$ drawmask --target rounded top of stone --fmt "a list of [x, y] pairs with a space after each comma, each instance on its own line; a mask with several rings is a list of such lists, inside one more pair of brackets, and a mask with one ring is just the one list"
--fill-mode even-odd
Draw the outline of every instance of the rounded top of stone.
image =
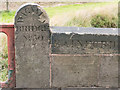
[[27, 3], [23, 5], [17, 10], [17, 11], [15, 15], [15, 26], [18, 25], [38, 25], [49, 24], [49, 19], [47, 14], [45, 10], [40, 7], [40, 5], [33, 3]]

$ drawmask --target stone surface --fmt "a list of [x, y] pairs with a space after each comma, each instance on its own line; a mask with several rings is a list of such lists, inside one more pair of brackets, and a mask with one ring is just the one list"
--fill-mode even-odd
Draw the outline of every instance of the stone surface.
[[46, 88], [50, 87], [49, 78], [50, 80], [49, 69], [49, 42], [50, 36], [49, 21], [48, 17], [45, 11], [36, 4], [24, 4], [17, 12], [15, 18], [15, 29], [16, 27], [15, 36], [15, 41], [16, 59], [16, 87], [19, 88]]
[[118, 63], [118, 59], [119, 61], [118, 56], [105, 56], [100, 58], [99, 57], [100, 63], [100, 69], [99, 74], [100, 72], [99, 79], [99, 86], [104, 87], [118, 87], [119, 80], [117, 79], [119, 79], [118, 76], [118, 70], [119, 70], [118, 66], [119, 68]]
[[120, 30], [117, 28], [100, 28], [86, 27], [60, 27], [56, 26], [52, 26], [50, 27], [53, 33], [67, 33], [67, 34], [71, 33], [82, 34], [80, 35], [85, 34], [91, 34], [104, 35], [120, 35]]
[[40, 88], [36, 89], [30, 88], [27, 89], [26, 87], [26, 89], [22, 88], [16, 88], [12, 89], [14, 88], [10, 89], [2, 88], [0, 90], [120, 90], [117, 88], [49, 88], [51, 89], [46, 88], [42, 89]]
[[118, 58], [118, 86], [120, 89], [120, 55]]
[[110, 87], [117, 88], [118, 86], [118, 56], [100, 56], [102, 55], [96, 56], [66, 56], [64, 55], [58, 56], [57, 55], [52, 57], [52, 86], [55, 87], [105, 87], [103, 88]]
[[[119, 30], [115, 29], [116, 30], [112, 29], [104, 29], [104, 32], [102, 28], [102, 30], [97, 29], [93, 29], [90, 31], [91, 27], [90, 29], [88, 28], [81, 28], [73, 27], [69, 28], [65, 27], [61, 28], [55, 27], [50, 28], [52, 29], [52, 54], [114, 54], [112, 53], [117, 54], [118, 52], [118, 36], [117, 31]], [[100, 32], [101, 30], [101, 34]]]
[[63, 88], [60, 90], [120, 90], [117, 88]]
[[94, 87], [98, 86], [98, 82], [99, 66], [99, 58], [95, 56], [94, 57], [88, 56], [53, 56], [52, 59], [52, 87]]
[[[56, 55], [56, 57], [59, 57], [60, 54], [62, 59], [65, 55], [66, 57], [60, 61], [64, 63], [64, 60], [67, 59], [71, 58], [71, 56], [77, 55], [79, 56], [85, 54], [83, 55], [89, 54], [87, 55], [92, 54], [94, 57], [94, 54], [100, 56], [100, 58], [98, 58], [100, 61], [99, 65], [100, 67], [98, 71], [99, 75], [98, 77], [99, 79], [98, 86], [101, 87], [120, 87], [120, 69], [119, 71], [120, 65], [120, 57], [116, 54], [120, 54], [120, 38], [119, 30], [114, 28], [115, 29], [111, 28], [90, 28], [72, 27], [51, 27], [52, 35], [52, 52], [53, 56]], [[58, 58], [55, 58], [54, 61], [56, 60]], [[74, 58], [76, 58], [75, 56]]]
[[57, 88], [1, 88], [0, 90], [60, 90]]

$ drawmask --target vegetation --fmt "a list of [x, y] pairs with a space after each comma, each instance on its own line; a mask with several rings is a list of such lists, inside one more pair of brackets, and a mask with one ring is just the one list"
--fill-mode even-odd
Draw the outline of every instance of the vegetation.
[[91, 25], [94, 27], [103, 28], [108, 28], [106, 27], [113, 28], [117, 28], [117, 24], [118, 26], [117, 21], [118, 23], [117, 18], [114, 17], [110, 18], [106, 16], [101, 15], [97, 14], [99, 15], [94, 16], [91, 21]]
[[111, 3], [86, 3], [82, 4], [76, 4], [70, 5], [60, 6], [54, 7], [44, 8], [46, 11], [49, 17], [51, 18], [57, 15], [61, 15], [61, 16], [65, 14], [63, 13], [68, 13], [68, 12], [72, 13], [76, 12], [85, 8], [87, 8], [87, 9], [91, 7], [93, 8], [97, 7], [101, 7], [105, 5], [109, 4]]
[[15, 14], [16, 11], [1, 11], [0, 14], [0, 22], [3, 23], [13, 23], [14, 22], [14, 18]]
[[7, 59], [3, 58], [5, 59], [0, 60], [0, 81], [6, 81], [7, 80], [8, 70], [8, 59], [6, 58]]
[[99, 7], [99, 6], [95, 8], [91, 7], [87, 8], [83, 8], [82, 10], [79, 10], [75, 12], [67, 12], [63, 15], [57, 15], [51, 18], [51, 22], [50, 22], [52, 26], [69, 26], [84, 27], [92, 27], [107, 28], [117, 28], [118, 26], [118, 10], [117, 3], [110, 3], [102, 7]]
[[7, 39], [5, 34], [0, 33], [0, 38], [1, 36], [0, 41], [0, 48], [1, 46], [0, 51], [0, 81], [6, 81], [7, 80], [8, 70], [7, 72], [8, 66], [8, 52], [7, 43]]
[[[67, 5], [63, 6], [51, 7], [43, 8], [45, 9], [47, 13], [50, 18], [50, 25], [53, 26], [69, 26], [86, 27], [100, 27], [109, 28], [113, 27], [111, 28], [116, 28], [117, 26], [118, 19], [117, 16], [117, 3], [115, 2], [113, 3], [91, 3], [79, 4]], [[4, 11], [0, 12], [0, 22], [5, 23], [14, 23], [14, 19], [15, 13], [16, 11]]]

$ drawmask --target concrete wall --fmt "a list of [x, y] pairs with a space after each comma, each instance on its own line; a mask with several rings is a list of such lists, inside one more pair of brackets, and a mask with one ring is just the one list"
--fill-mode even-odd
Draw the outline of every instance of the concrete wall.
[[51, 66], [52, 86], [55, 87], [118, 87], [118, 62], [119, 58], [118, 51], [118, 30], [116, 29], [111, 29], [89, 28], [69, 27], [53, 27], [51, 28], [52, 34], [51, 47]]
[[16, 55], [15, 53], [16, 59], [16, 87], [19, 88], [68, 88], [72, 87], [73, 89], [75, 88], [94, 87], [104, 88], [108, 87], [113, 88], [118, 88], [119, 86], [119, 77], [118, 79], [119, 73], [119, 55], [120, 57], [119, 50], [119, 42], [119, 36], [118, 31], [119, 30], [110, 28], [106, 29], [94, 28], [90, 28], [68, 27], [49, 27], [49, 19], [46, 13], [41, 7], [36, 4], [26, 4], [21, 7], [16, 14], [15, 19], [15, 43]]
[[[103, 29], [97, 28], [99, 29], [94, 28], [90, 28], [64, 27], [51, 27], [51, 41], [50, 46], [51, 46], [49, 54], [50, 58], [51, 59], [47, 59], [50, 61], [48, 71], [50, 71], [50, 77], [48, 80], [50, 86], [48, 87], [57, 87], [61, 88], [72, 87], [79, 87], [77, 88], [84, 87], [99, 87], [104, 88], [106, 87], [117, 88], [119, 83], [118, 76], [119, 75], [118, 71], [119, 67], [118, 66], [119, 62], [118, 47], [118, 38], [117, 29]], [[31, 73], [31, 78], [28, 79], [31, 81], [39, 81], [41, 82], [36, 75], [37, 75], [37, 71], [34, 71], [34, 73]], [[24, 77], [25, 82], [19, 82], [21, 81], [19, 76], [20, 76], [18, 72], [17, 80], [17, 84], [18, 86], [27, 81]], [[22, 73], [27, 74], [29, 75], [28, 71], [31, 68], [25, 65], [26, 69], [25, 71], [21, 68]], [[27, 83], [26, 86], [28, 88], [33, 87], [34, 85], [34, 89], [36, 87], [33, 82], [30, 87]], [[35, 68], [35, 67], [39, 69], [33, 62], [30, 66]], [[36, 84], [38, 89], [39, 85], [40, 84]], [[41, 62], [37, 64], [41, 66]], [[43, 78], [49, 78], [45, 76], [44, 76]], [[24, 87], [25, 86], [20, 86], [20, 88]], [[35, 77], [37, 78], [35, 79], [31, 79]], [[38, 52], [38, 53], [40, 54], [38, 55], [43, 54]], [[20, 61], [18, 64], [23, 62]], [[97, 31], [101, 31], [100, 33]], [[26, 63], [30, 63], [32, 62], [28, 62]], [[34, 53], [36, 52], [35, 50]], [[25, 64], [24, 62], [23, 65]], [[18, 68], [17, 71], [19, 70]]]

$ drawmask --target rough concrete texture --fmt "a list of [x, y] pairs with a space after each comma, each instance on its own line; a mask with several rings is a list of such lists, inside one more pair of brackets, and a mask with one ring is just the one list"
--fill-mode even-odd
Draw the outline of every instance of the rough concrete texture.
[[49, 73], [49, 42], [50, 36], [49, 21], [48, 17], [45, 11], [35, 4], [26, 4], [21, 7], [16, 14], [15, 19], [15, 29], [16, 27], [15, 36], [15, 41], [16, 59], [16, 87], [19, 88], [48, 88], [50, 87], [50, 83], [49, 81], [50, 77]]
[[[91, 57], [98, 56], [100, 57], [93, 58], [98, 62], [99, 69], [97, 69], [98, 74], [97, 78], [98, 78], [97, 84], [93, 85], [94, 83], [89, 82], [89, 87], [93, 86], [104, 87], [120, 87], [120, 80], [119, 78], [120, 74], [119, 70], [120, 58], [118, 54], [119, 54], [120, 50], [120, 42], [119, 44], [120, 37], [118, 31], [118, 29], [114, 29], [110, 28], [106, 29], [98, 28], [90, 28], [72, 27], [51, 27], [52, 35], [52, 53], [54, 57], [52, 57], [52, 65], [53, 85], [57, 86], [62, 85], [60, 86], [68, 87], [72, 85], [75, 86], [74, 83], [75, 85], [77, 81], [84, 83], [88, 78], [86, 79], [81, 80], [79, 79], [75, 80], [76, 82], [74, 82], [74, 77], [73, 77], [72, 78], [72, 74], [67, 72], [70, 72], [70, 68], [73, 66], [75, 66], [74, 63], [69, 64], [71, 65], [65, 65], [64, 67], [64, 61], [73, 62], [74, 62], [75, 59], [79, 60], [81, 58], [83, 59], [81, 60], [85, 60], [86, 56], [84, 59], [82, 56], [78, 59], [77, 58], [79, 56], [90, 55]], [[80, 73], [79, 77], [86, 75], [89, 71], [87, 73], [87, 70], [85, 74], [81, 73]], [[62, 80], [66, 80], [64, 82], [64, 84], [58, 81], [59, 77], [61, 81]], [[79, 70], [81, 71], [81, 67], [83, 68], [87, 68], [87, 64], [86, 66], [83, 66], [81, 65]], [[80, 60], [78, 63], [77, 61], [76, 64], [82, 63], [84, 65], [85, 63]], [[90, 58], [89, 58], [90, 61], [94, 59]], [[87, 84], [83, 84], [83, 86], [84, 88], [84, 85], [87, 86]], [[78, 82], [77, 84], [79, 87], [79, 83]], [[74, 76], [76, 76], [77, 75], [73, 75]], [[81, 88], [82, 86], [82, 85], [80, 86]], [[63, 75], [60, 74], [62, 73]], [[97, 75], [93, 76], [94, 77]], [[91, 78], [90, 76], [88, 77]], [[54, 55], [55, 53], [55, 57]]]
[[52, 59], [52, 87], [94, 87], [98, 86], [98, 80], [99, 68], [98, 64], [99, 66], [99, 59], [98, 57], [82, 56], [84, 57], [79, 56], [73, 57], [75, 56], [53, 56]]
[[118, 52], [118, 37], [117, 35], [113, 36], [115, 35], [100, 35], [94, 34], [96, 35], [92, 34], [77, 34], [73, 32], [73, 33], [68, 34], [66, 33], [53, 33], [52, 38], [52, 54], [117, 54]]
[[1, 88], [0, 90], [60, 90], [57, 88]]
[[117, 88], [63, 88], [60, 90], [120, 90]]
[[116, 56], [53, 56], [52, 59], [52, 86], [55, 87], [116, 87], [114, 88], [118, 87], [118, 57]]
[[117, 88], [49, 88], [51, 89], [46, 88], [42, 89], [42, 88], [35, 89], [31, 88], [27, 89], [26, 87], [26, 89], [22, 88], [14, 88], [10, 89], [6, 88], [8, 89], [2, 88], [0, 90], [120, 90]]
[[120, 30], [117, 28], [100, 28], [86, 27], [61, 27], [55, 26], [51, 26], [50, 28], [53, 33], [65, 33], [70, 34], [71, 33], [82, 34], [80, 35], [85, 34], [93, 34], [96, 35], [94, 34], [101, 35], [120, 35]]
[[120, 89], [120, 56], [118, 56], [118, 86]]
[[118, 56], [110, 56], [112, 57], [108, 56], [103, 56], [105, 57], [101, 57], [99, 58], [100, 62], [100, 70], [99, 75], [100, 73], [99, 78], [99, 86], [104, 87], [118, 87], [119, 80], [117, 79], [119, 79], [118, 76], [119, 75], [118, 72], [119, 71], [118, 64], [119, 63], [118, 60]]

